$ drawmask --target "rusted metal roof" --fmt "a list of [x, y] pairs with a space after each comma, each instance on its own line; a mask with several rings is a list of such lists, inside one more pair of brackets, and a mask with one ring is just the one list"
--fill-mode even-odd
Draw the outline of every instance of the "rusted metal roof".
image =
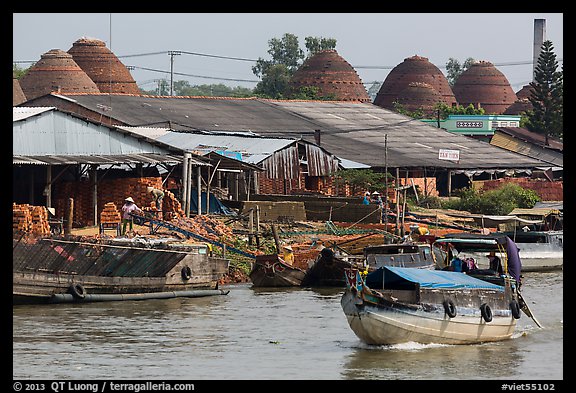
[[544, 136], [536, 134], [522, 128], [508, 127], [503, 127], [496, 130], [489, 144], [520, 154], [531, 157], [535, 157], [548, 164], [560, 167], [563, 167], [563, 144], [554, 140], [549, 140], [550, 146], [544, 145]]
[[305, 144], [308, 172], [313, 176], [324, 176], [336, 172], [339, 165], [338, 158], [321, 148], [298, 138], [279, 138], [235, 133], [193, 132], [176, 132], [166, 128], [155, 129], [151, 127], [127, 127], [123, 126], [118, 128], [152, 137], [159, 141], [202, 155], [212, 152], [223, 154], [227, 152], [235, 152], [240, 154], [242, 162], [262, 165], [266, 171], [269, 178], [288, 178], [293, 179], [298, 178], [300, 164], [298, 150], [298, 144]]

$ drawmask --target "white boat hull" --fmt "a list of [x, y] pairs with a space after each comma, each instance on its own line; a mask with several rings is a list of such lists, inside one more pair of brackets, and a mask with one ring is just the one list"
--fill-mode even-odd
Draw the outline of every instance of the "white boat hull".
[[500, 341], [511, 338], [516, 326], [516, 321], [509, 310], [503, 310], [494, 313], [492, 321], [488, 323], [484, 321], [479, 310], [461, 309], [454, 318], [449, 318], [442, 308], [426, 311], [421, 307], [415, 310], [407, 309], [377, 307], [363, 302], [347, 289], [341, 300], [342, 307], [352, 330], [360, 339], [368, 344], [381, 345], [395, 344], [409, 342], [451, 344], [469, 344], [485, 342]]

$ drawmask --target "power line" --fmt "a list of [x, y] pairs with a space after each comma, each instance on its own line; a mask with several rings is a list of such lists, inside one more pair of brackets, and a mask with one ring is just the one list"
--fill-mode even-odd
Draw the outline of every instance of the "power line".
[[[172, 74], [177, 75], [191, 77], [208, 79], [221, 80], [233, 81], [240, 82], [257, 83], [260, 81], [256, 80], [236, 79], [231, 78], [215, 77], [201, 75], [197, 75], [178, 72], [175, 72]], [[139, 69], [147, 71], [162, 73], [166, 74], [170, 74], [170, 71], [167, 71], [149, 68], [144, 67], [130, 66], [135, 69]]]

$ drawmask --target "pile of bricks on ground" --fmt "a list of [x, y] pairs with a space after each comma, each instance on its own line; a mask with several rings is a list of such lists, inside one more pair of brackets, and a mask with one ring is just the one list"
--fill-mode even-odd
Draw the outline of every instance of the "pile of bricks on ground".
[[46, 208], [42, 206], [37, 206], [25, 204], [17, 204], [13, 203], [13, 231], [21, 231], [37, 235], [50, 235], [50, 226], [48, 220], [48, 212]]
[[112, 224], [121, 222], [121, 215], [117, 207], [114, 202], [109, 202], [104, 205], [104, 207], [100, 215], [100, 223], [105, 224]]
[[218, 220], [205, 215], [190, 217], [185, 217], [184, 215], [177, 217], [171, 221], [174, 225], [199, 235], [205, 238], [212, 240], [224, 242], [235, 239], [235, 236], [232, 231], [232, 228], [224, 224]]

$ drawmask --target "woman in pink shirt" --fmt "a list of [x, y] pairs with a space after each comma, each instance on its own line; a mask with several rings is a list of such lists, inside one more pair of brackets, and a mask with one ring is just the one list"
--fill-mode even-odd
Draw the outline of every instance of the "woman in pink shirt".
[[125, 235], [126, 231], [127, 224], [130, 223], [130, 231], [133, 231], [133, 217], [129, 214], [135, 211], [142, 213], [142, 210], [137, 206], [132, 198], [130, 197], [125, 199], [125, 203], [122, 207], [122, 225], [123, 223], [122, 231], [122, 235]]

